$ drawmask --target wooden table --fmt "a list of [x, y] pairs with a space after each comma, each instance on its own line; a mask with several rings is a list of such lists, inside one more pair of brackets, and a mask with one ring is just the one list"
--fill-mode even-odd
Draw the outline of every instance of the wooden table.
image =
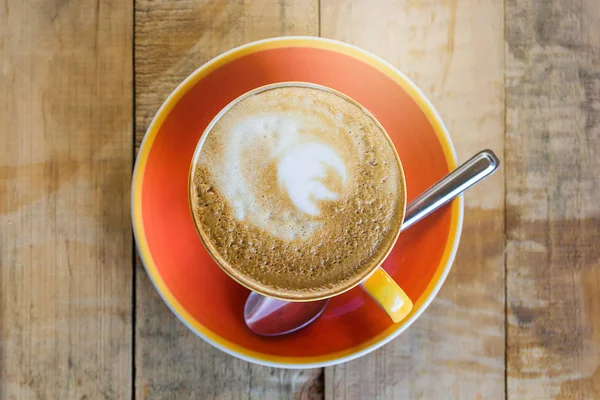
[[[242, 0], [238, 1], [144, 0], [2, 0], [0, 8], [0, 399], [279, 399], [292, 398], [387, 399], [600, 399], [600, 0]], [[251, 40], [280, 35], [318, 35], [354, 43], [388, 60], [414, 80], [437, 107], [452, 134], [461, 162], [481, 148], [490, 147], [502, 157], [503, 170], [466, 194], [466, 215], [461, 245], [453, 270], [436, 300], [408, 331], [382, 349], [356, 361], [330, 368], [298, 371], [267, 368], [239, 361], [209, 346], [179, 323], [156, 293], [134, 252], [130, 222], [130, 180], [135, 153], [150, 120], [170, 91], [195, 68], [224, 51]]]

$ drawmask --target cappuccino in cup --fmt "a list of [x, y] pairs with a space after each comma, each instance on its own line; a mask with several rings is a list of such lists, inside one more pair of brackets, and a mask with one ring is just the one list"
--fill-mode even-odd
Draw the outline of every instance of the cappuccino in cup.
[[208, 251], [223, 270], [240, 283], [259, 293], [288, 300], [313, 300], [333, 296], [354, 286], [380, 265], [395, 243], [401, 227], [405, 201], [405, 187], [400, 161], [388, 135], [370, 113], [345, 95], [317, 85], [286, 82], [258, 89], [239, 98], [223, 110], [211, 123], [202, 137], [194, 156], [190, 178], [190, 202], [195, 224]]

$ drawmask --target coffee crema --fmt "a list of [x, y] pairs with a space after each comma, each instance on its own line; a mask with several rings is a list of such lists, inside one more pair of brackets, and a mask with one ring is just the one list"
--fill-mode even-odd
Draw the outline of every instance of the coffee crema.
[[204, 242], [215, 259], [236, 280], [261, 293], [291, 300], [308, 300], [334, 295], [356, 284], [381, 262], [391, 248], [398, 235], [404, 210], [404, 182], [399, 160], [387, 136], [369, 114], [353, 102], [331, 91], [307, 86], [281, 86], [246, 96], [225, 111], [203, 138], [192, 170], [191, 201], [193, 215]]

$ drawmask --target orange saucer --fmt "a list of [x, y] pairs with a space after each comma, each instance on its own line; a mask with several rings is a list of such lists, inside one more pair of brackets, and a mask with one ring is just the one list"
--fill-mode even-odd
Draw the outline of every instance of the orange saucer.
[[292, 368], [305, 368], [337, 364], [363, 355], [383, 345], [404, 331], [426, 308], [438, 291], [449, 271], [459, 242], [463, 213], [462, 197], [403, 233], [383, 266], [413, 300], [414, 308], [406, 319], [396, 324], [360, 289], [356, 288], [332, 299], [323, 315], [307, 328], [291, 335], [268, 339], [253, 335], [244, 324], [243, 311], [248, 291], [228, 277], [212, 260], [196, 233], [188, 205], [187, 182], [189, 167], [196, 144], [208, 124], [219, 111], [238, 96], [257, 87], [276, 82], [301, 81], [324, 85], [348, 95], [364, 106], [381, 122], [396, 146], [405, 171], [409, 202], [421, 192], [456, 167], [456, 157], [451, 140], [438, 115], [416, 86], [390, 65], [373, 55], [347, 44], [319, 38], [285, 37], [254, 42], [232, 50], [214, 59], [197, 70], [178, 86], [161, 107], [148, 129], [138, 155], [132, 185], [133, 227], [140, 255], [152, 281], [167, 304], [183, 323], [204, 339], [223, 351], [246, 360], [272, 366]]

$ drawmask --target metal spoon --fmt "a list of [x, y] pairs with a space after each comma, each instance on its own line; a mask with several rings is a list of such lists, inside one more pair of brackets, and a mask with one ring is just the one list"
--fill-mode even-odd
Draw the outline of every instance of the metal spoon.
[[[310, 324], [322, 314], [327, 304], [329, 299], [311, 302], [292, 302], [266, 297], [252, 291], [245, 304], [244, 315], [246, 325], [255, 333], [262, 336], [276, 336], [294, 332]], [[490, 150], [483, 150], [436, 183], [407, 205], [405, 216], [401, 230], [404, 230], [447, 203], [465, 190], [493, 173], [498, 167], [500, 163], [495, 154]]]

